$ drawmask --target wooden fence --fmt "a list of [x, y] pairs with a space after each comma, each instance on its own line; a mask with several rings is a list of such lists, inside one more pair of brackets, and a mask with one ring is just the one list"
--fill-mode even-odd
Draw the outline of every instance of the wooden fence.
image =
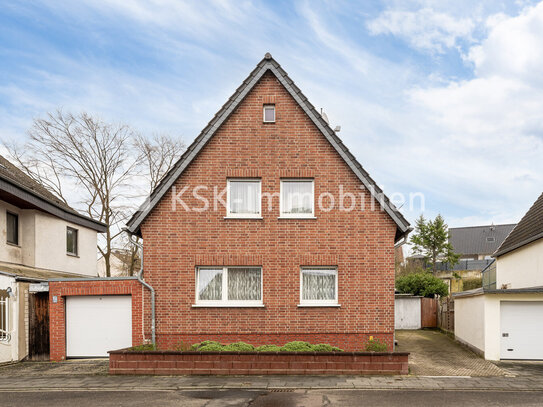
[[438, 310], [437, 315], [437, 320], [438, 326], [442, 329], [451, 333], [454, 333], [454, 300], [449, 297], [444, 297], [437, 301]]

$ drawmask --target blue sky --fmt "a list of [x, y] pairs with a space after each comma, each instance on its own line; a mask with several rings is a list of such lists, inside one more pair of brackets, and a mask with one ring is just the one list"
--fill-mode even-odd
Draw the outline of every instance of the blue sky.
[[[75, 112], [86, 110], [111, 121], [127, 123], [145, 133], [170, 133], [190, 143], [268, 50], [317, 108], [324, 108], [333, 126], [342, 125], [340, 137], [388, 194], [423, 192], [427, 217], [442, 213], [450, 226], [518, 221], [543, 190], [543, 6], [535, 1], [452, 1], [245, 1], [72, 1], [0, 2], [0, 138], [21, 141], [34, 118], [60, 107]], [[412, 222], [421, 211], [417, 208], [403, 211]]]

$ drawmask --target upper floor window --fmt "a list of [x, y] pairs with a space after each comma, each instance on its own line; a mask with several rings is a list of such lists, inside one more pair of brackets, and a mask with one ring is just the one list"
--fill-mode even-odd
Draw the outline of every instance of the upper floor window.
[[78, 230], [74, 228], [68, 227], [67, 228], [67, 233], [66, 237], [67, 247], [66, 245], [67, 254], [77, 256], [78, 254]]
[[227, 217], [248, 218], [257, 218], [261, 217], [261, 181], [258, 179], [229, 179], [227, 185]]
[[298, 180], [286, 179], [281, 181], [280, 206], [280, 216], [288, 218], [309, 218], [314, 217], [314, 182], [310, 179], [300, 179]]
[[271, 104], [268, 104], [263, 106], [263, 121], [267, 123], [271, 123], [275, 122], [275, 105]]
[[262, 269], [259, 267], [201, 267], [197, 269], [196, 288], [196, 304], [200, 305], [221, 306], [254, 306], [262, 305]]
[[19, 219], [18, 215], [7, 211], [6, 222], [7, 238], [7, 242], [11, 244], [18, 245], [19, 243]]

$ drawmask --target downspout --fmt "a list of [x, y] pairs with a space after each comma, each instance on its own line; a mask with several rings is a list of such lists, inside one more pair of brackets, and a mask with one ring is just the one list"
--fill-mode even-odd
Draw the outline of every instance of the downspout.
[[[153, 287], [149, 284], [144, 281], [143, 276], [143, 255], [144, 257], [143, 248], [143, 244], [140, 243], [134, 240], [132, 234], [126, 228], [122, 230], [124, 230], [127, 234], [130, 242], [141, 250], [140, 270], [137, 275], [137, 278], [140, 283], [150, 291], [151, 297], [151, 327], [152, 339], [152, 343], [156, 348], [156, 328], [155, 305], [155, 291]], [[142, 308], [142, 314], [145, 312]]]

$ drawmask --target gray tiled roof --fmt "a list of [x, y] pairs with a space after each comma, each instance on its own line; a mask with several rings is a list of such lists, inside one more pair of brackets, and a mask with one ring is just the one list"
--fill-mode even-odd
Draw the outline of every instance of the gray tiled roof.
[[19, 199], [30, 204], [30, 207], [37, 208], [70, 222], [93, 229], [100, 232], [105, 232], [105, 225], [102, 223], [81, 214], [73, 209], [58, 197], [52, 193], [39, 183], [27, 175], [4, 157], [0, 155], [0, 193], [5, 193], [9, 196], [15, 196]]
[[450, 240], [455, 252], [464, 255], [489, 255], [493, 254], [506, 238], [516, 225], [514, 224], [505, 224], [501, 225], [494, 225], [478, 226], [454, 228], [449, 228], [450, 236]]
[[543, 192], [517, 225], [506, 238], [495, 254], [495, 256], [499, 256], [521, 247], [539, 239], [543, 238]]
[[140, 225], [150, 212], [185, 169], [207, 143], [215, 132], [243, 100], [248, 93], [267, 71], [271, 71], [279, 80], [332, 145], [369, 191], [378, 201], [395, 222], [397, 226], [396, 241], [408, 234], [411, 230], [409, 223], [384, 194], [381, 189], [365, 170], [336, 134], [280, 66], [270, 55], [266, 54], [264, 58], [243, 82], [202, 131], [184, 153], [179, 160], [163, 178], [161, 182], [152, 193], [150, 197], [131, 218], [127, 224], [129, 232], [140, 234]]

